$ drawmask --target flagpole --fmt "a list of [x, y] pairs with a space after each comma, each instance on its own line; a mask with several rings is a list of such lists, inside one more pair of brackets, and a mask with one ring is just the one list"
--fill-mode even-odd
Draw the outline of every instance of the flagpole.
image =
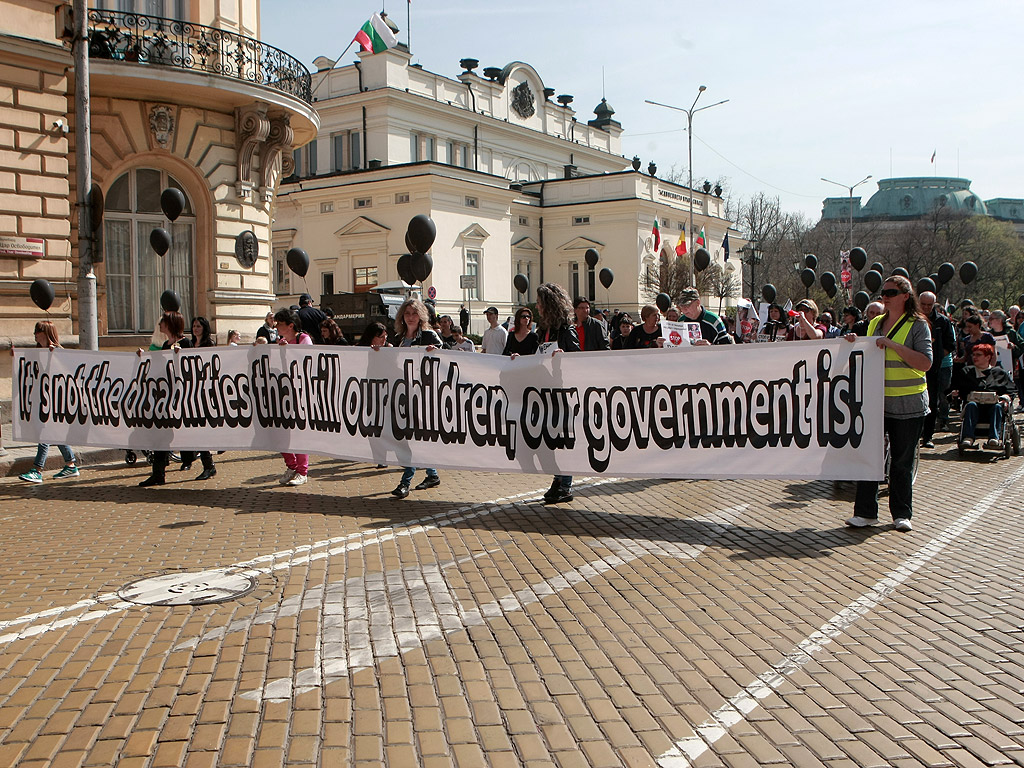
[[407, 49], [408, 47], [411, 54], [411, 0], [407, 0]]
[[337, 65], [341, 58], [345, 56], [352, 47], [355, 42], [354, 38], [348, 46], [334, 61], [330, 69], [326, 71], [323, 77], [311, 92], [311, 98], [315, 95], [320, 86], [328, 79], [330, 71], [332, 71]]

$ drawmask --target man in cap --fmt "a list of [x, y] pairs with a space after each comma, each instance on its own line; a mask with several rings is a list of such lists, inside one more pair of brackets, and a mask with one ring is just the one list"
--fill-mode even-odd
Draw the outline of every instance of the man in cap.
[[491, 306], [486, 309], [484, 313], [489, 325], [488, 329], [485, 330], [482, 337], [482, 352], [486, 354], [496, 354], [501, 355], [504, 350], [508, 334], [507, 329], [503, 328], [498, 322], [498, 308]]
[[700, 326], [701, 338], [695, 342], [695, 346], [699, 346], [715, 344], [730, 344], [735, 343], [718, 315], [705, 309], [701, 303], [698, 290], [693, 287], [683, 289], [680, 295], [679, 306], [683, 316], [683, 322], [697, 322]]
[[817, 321], [818, 311], [816, 303], [808, 298], [797, 302], [794, 308], [798, 313], [797, 322], [793, 329], [792, 340], [801, 340], [820, 339], [824, 338], [826, 328]]
[[326, 318], [325, 314], [313, 305], [312, 297], [305, 293], [300, 296], [298, 314], [300, 319], [303, 331], [310, 336], [314, 344], [324, 344], [321, 331], [321, 325]]
[[608, 350], [610, 345], [606, 330], [603, 324], [591, 316], [589, 299], [578, 295], [574, 301], [575, 326], [581, 352], [586, 351]]

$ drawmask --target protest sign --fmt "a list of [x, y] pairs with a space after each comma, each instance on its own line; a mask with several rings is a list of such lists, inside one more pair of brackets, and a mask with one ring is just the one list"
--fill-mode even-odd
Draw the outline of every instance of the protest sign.
[[663, 347], [668, 348], [693, 345], [696, 341], [702, 339], [699, 323], [662, 320], [660, 324], [662, 329]]
[[269, 345], [134, 354], [64, 350], [18, 350], [13, 365], [13, 424], [15, 440], [146, 449], [266, 450], [317, 454], [396, 465], [554, 474], [711, 478], [771, 477], [881, 479], [883, 355], [871, 341], [832, 340], [789, 344], [700, 347], [684, 355], [654, 350], [507, 357], [413, 350]]

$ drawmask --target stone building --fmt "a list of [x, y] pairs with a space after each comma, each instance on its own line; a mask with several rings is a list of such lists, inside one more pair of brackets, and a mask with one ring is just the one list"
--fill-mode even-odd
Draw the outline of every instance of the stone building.
[[[399, 280], [396, 263], [407, 248], [404, 238], [408, 221], [417, 214], [429, 214], [437, 226], [432, 272], [422, 289], [435, 294], [438, 312], [454, 314], [464, 302], [472, 309], [471, 331], [480, 332], [485, 326], [481, 311], [492, 304], [506, 317], [521, 303], [533, 300], [535, 287], [542, 281], [559, 282], [571, 293], [589, 295], [598, 305], [635, 310], [649, 300], [642, 287], [642, 273], [655, 266], [661, 253], [673, 258], [681, 227], [693, 209], [695, 230], [705, 228], [711, 253], [721, 260], [720, 245], [731, 223], [724, 218], [724, 201], [710, 189], [692, 191], [642, 172], [621, 155], [621, 128], [608, 101], [602, 99], [590, 121], [579, 120], [568, 95], [556, 96], [533, 67], [521, 61], [481, 70], [475, 59], [462, 59], [462, 72], [452, 79], [412, 64], [410, 53], [401, 46], [378, 54], [361, 53], [354, 64], [333, 68], [330, 59], [318, 59], [312, 83], [322, 126], [316, 139], [294, 154], [294, 175], [281, 185], [273, 227], [276, 292], [284, 304], [302, 293], [357, 292]], [[285, 253], [294, 246], [308, 251], [312, 265], [304, 280], [288, 272]], [[513, 287], [513, 275], [528, 276], [531, 290], [520, 296]], [[608, 291], [596, 279], [602, 268], [611, 268], [615, 278]], [[600, 253], [597, 268], [588, 268], [583, 255], [591, 247]], [[652, 227], [658, 218], [662, 242], [658, 254], [653, 249]]]
[[[180, 294], [185, 316], [206, 315], [222, 335], [229, 327], [256, 327], [273, 299], [269, 243], [271, 219], [279, 178], [291, 172], [292, 151], [314, 137], [320, 123], [312, 105], [310, 72], [294, 58], [260, 41], [259, 0], [212, 2], [99, 0], [89, 10], [93, 181], [105, 197], [97, 276], [100, 344], [126, 345], [129, 335], [151, 333], [160, 310], [159, 295], [169, 287]], [[64, 334], [77, 332], [77, 278], [74, 139], [74, 78], [70, 44], [71, 8], [37, 0], [0, 0], [0, 312], [6, 337], [25, 337], [37, 319], [49, 316]], [[40, 311], [29, 300], [28, 285], [39, 276], [51, 281], [58, 297], [48, 314]], [[256, 264], [246, 267], [235, 259], [235, 236], [244, 229], [254, 231], [260, 245]], [[179, 187], [188, 202], [184, 212], [172, 225], [161, 212], [159, 196], [166, 187]], [[149, 234], [154, 227], [164, 227], [172, 234], [172, 249], [161, 258], [149, 247]]]

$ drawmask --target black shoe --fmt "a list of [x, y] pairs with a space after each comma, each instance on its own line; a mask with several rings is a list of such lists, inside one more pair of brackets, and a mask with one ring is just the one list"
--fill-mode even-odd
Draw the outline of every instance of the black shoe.
[[139, 487], [147, 487], [159, 485], [163, 485], [165, 482], [165, 478], [161, 476], [152, 475], [138, 484]]
[[192, 463], [191, 461], [187, 462], [182, 462], [182, 463], [180, 467], [180, 471], [187, 471], [191, 469]]
[[544, 493], [543, 497], [545, 501], [551, 502], [559, 495], [560, 489], [559, 481], [557, 479], [552, 482], [551, 487]]
[[439, 486], [441, 483], [440, 477], [436, 475], [432, 476], [428, 476], [414, 488], [418, 491], [433, 488]]
[[921, 447], [928, 449], [934, 449], [935, 446], [933, 441], [931, 440], [925, 440], [924, 442], [923, 440]]
[[210, 467], [204, 469], [202, 473], [195, 480], [202, 481], [210, 479], [216, 475], [217, 471], [215, 467]]
[[574, 498], [571, 488], [559, 488], [555, 494], [551, 497], [545, 496], [547, 502], [552, 504], [557, 503], [562, 503], [570, 501]]
[[403, 483], [401, 483], [390, 493], [394, 496], [398, 498], [404, 498], [408, 496], [410, 492], [410, 485]]

